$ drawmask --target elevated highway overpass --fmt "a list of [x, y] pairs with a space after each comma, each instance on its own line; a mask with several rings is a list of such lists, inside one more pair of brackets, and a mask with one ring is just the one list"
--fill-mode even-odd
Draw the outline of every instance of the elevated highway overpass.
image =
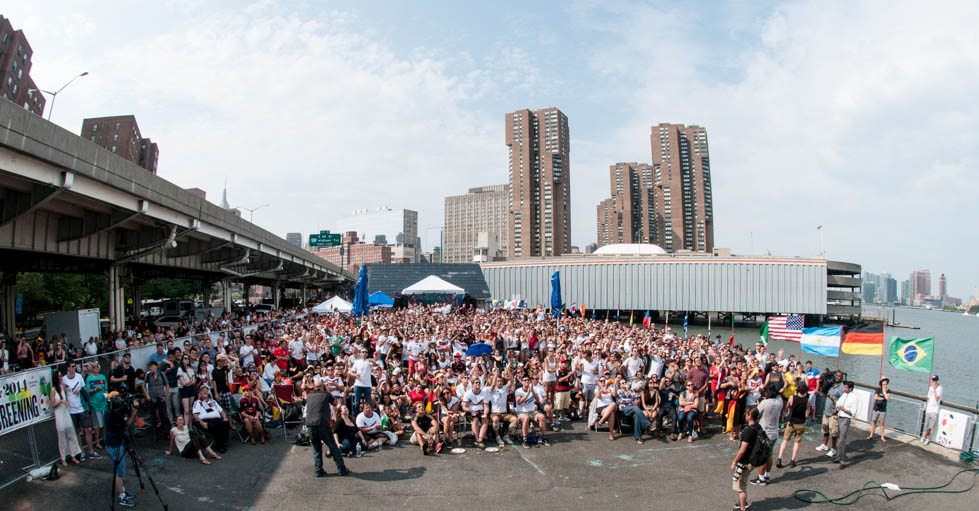
[[114, 331], [124, 327], [126, 299], [138, 296], [140, 282], [159, 277], [193, 278], [208, 283], [223, 281], [225, 307], [230, 307], [230, 283], [273, 285], [277, 301], [282, 289], [335, 288], [353, 283], [355, 276], [226, 210], [203, 199], [105, 149], [7, 101], [0, 101], [0, 269], [3, 273], [2, 290], [2, 316], [4, 332], [9, 336], [14, 332], [14, 294], [16, 273], [28, 271], [106, 274], [109, 282], [109, 318]]

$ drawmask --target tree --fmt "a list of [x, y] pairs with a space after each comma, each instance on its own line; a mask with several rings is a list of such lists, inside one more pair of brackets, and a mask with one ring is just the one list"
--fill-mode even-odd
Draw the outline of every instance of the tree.
[[200, 282], [192, 280], [167, 278], [157, 278], [148, 280], [140, 285], [140, 299], [166, 299], [189, 298], [193, 297], [201, 292], [201, 287]]

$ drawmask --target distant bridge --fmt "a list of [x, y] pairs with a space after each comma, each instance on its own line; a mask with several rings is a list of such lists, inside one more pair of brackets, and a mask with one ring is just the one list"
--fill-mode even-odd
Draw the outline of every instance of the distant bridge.
[[[230, 308], [230, 283], [273, 285], [277, 304], [281, 289], [334, 288], [354, 281], [355, 276], [270, 232], [155, 175], [121, 157], [7, 101], [0, 101], [0, 269], [3, 273], [1, 314], [5, 334], [14, 335], [15, 273], [28, 271], [106, 274], [109, 279], [109, 317], [113, 331], [124, 327], [126, 298], [139, 296], [139, 282], [158, 277], [173, 277], [225, 283], [224, 307]], [[138, 299], [132, 300], [138, 317]]]

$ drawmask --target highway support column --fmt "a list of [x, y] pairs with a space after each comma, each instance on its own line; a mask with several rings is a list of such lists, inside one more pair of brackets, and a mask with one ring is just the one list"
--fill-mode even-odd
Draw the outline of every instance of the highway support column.
[[9, 340], [8, 344], [12, 354], [15, 350], [16, 346], [9, 343], [15, 338], [16, 330], [15, 306], [16, 296], [16, 273], [10, 272], [4, 272], [2, 279], [2, 311], [0, 311], [0, 316], [2, 316], [3, 328], [3, 332]]

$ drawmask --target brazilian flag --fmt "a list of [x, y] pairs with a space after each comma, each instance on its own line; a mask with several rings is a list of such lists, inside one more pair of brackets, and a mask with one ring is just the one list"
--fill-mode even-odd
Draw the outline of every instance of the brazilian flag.
[[899, 369], [927, 373], [932, 372], [933, 366], [934, 338], [927, 338], [905, 339], [893, 337], [890, 344], [890, 353], [889, 362], [894, 368]]

